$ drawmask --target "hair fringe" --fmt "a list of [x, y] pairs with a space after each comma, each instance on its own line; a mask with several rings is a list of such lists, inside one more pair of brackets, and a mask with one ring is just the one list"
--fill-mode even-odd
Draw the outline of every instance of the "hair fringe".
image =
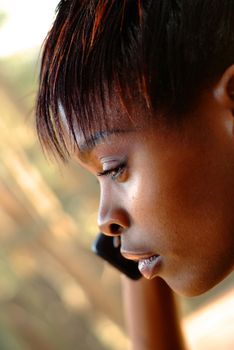
[[[76, 136], [77, 128], [82, 131], [85, 137], [91, 134], [94, 127], [107, 128], [110, 122], [106, 109], [107, 101], [111, 101], [113, 93], [117, 95], [119, 104], [130, 120], [134, 123], [134, 117], [129, 109], [128, 101], [142, 100], [146, 108], [154, 112], [161, 108], [179, 114], [184, 111], [198, 95], [199, 91], [213, 81], [229, 64], [234, 64], [234, 2], [230, 0], [196, 0], [192, 1], [184, 0], [136, 0], [61, 0], [57, 8], [57, 15], [44, 43], [41, 65], [39, 89], [36, 110], [37, 131], [42, 145], [64, 160], [70, 155], [69, 145], [71, 140], [75, 147], [79, 147]], [[65, 137], [60, 105], [62, 106], [69, 132], [69, 142]], [[198, 17], [201, 22], [198, 29]]]

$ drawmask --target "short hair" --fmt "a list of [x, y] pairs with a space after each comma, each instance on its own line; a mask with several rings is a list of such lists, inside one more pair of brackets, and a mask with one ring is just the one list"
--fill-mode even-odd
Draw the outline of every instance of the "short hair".
[[106, 99], [111, 98], [113, 91], [126, 106], [126, 100], [136, 100], [141, 97], [147, 108], [152, 110], [156, 119], [158, 110], [166, 109], [169, 120], [178, 116], [198, 97], [200, 92], [214, 83], [226, 68], [234, 62], [234, 0], [85, 0], [61, 0], [57, 8], [57, 15], [44, 43], [41, 66], [39, 87], [36, 110], [37, 131], [42, 145], [64, 160], [70, 155], [64, 136], [61, 118], [61, 109], [68, 125], [70, 136], [76, 147], [76, 125], [86, 137], [93, 129], [93, 125], [108, 126], [108, 117], [105, 111]]

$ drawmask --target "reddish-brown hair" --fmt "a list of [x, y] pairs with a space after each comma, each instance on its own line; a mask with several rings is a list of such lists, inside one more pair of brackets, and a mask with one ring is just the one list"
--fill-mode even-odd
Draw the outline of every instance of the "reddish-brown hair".
[[94, 125], [99, 125], [100, 129], [108, 128], [109, 121], [105, 109], [106, 103], [114, 93], [118, 95], [120, 102], [126, 105], [126, 101], [141, 98], [145, 105], [154, 112], [163, 107], [175, 115], [184, 110], [197, 97], [200, 90], [215, 80], [227, 66], [234, 62], [234, 1], [230, 0], [128, 0], [62, 0], [58, 6], [56, 19], [46, 39], [43, 50], [37, 106], [37, 127], [39, 138], [44, 146], [64, 159], [70, 154], [65, 140], [61, 114], [65, 117], [71, 139], [74, 145], [78, 147], [76, 140], [76, 127], [83, 132], [85, 138], [92, 133]]

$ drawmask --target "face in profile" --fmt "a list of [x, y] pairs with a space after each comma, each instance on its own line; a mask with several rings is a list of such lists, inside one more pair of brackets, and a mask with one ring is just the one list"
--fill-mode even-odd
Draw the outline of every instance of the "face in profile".
[[134, 124], [125, 116], [115, 118], [116, 111], [110, 111], [114, 125], [107, 130], [95, 130], [95, 145], [91, 147], [78, 137], [81, 151], [78, 156], [81, 165], [97, 177], [100, 185], [100, 198], [98, 222], [101, 231], [108, 235], [119, 236], [121, 241], [121, 252], [126, 258], [138, 261], [139, 269], [145, 277], [150, 279], [160, 275], [174, 291], [186, 295], [198, 295], [208, 290], [222, 280], [233, 269], [234, 233], [234, 153], [233, 116], [229, 109], [223, 107], [218, 101], [212, 91], [203, 94], [195, 110], [187, 114], [180, 125], [171, 127], [162, 123], [156, 123], [154, 118], [149, 118], [136, 107]]
[[[86, 5], [78, 1], [60, 1], [56, 18], [44, 44], [36, 113], [37, 131], [42, 145], [64, 161], [76, 148], [79, 162], [98, 179], [100, 186], [100, 198], [98, 222], [101, 231], [120, 238], [122, 255], [137, 262], [142, 275], [150, 279], [160, 275], [172, 289], [181, 294], [196, 295], [209, 290], [233, 270], [234, 228], [234, 75], [233, 3], [229, 1], [212, 1], [212, 7], [205, 2], [180, 1], [172, 6], [172, 1], [128, 1], [111, 3], [87, 1]], [[196, 98], [196, 106], [185, 113], [185, 108]], [[169, 108], [172, 112], [165, 117], [162, 108]], [[174, 112], [179, 109], [184, 111], [182, 119]], [[123, 98], [120, 102], [113, 100], [118, 93]], [[198, 18], [205, 26], [197, 27]], [[213, 20], [207, 21], [208, 14]], [[72, 152], [68, 149], [72, 143]]]

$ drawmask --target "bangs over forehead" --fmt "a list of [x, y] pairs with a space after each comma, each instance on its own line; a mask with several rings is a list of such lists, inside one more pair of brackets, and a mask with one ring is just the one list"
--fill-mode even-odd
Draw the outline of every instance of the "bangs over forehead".
[[[172, 111], [178, 115], [197, 98], [201, 89], [214, 82], [227, 66], [234, 63], [234, 1], [226, 0], [174, 0], [61, 0], [57, 10], [57, 16], [44, 44], [42, 59], [36, 115], [38, 136], [43, 146], [64, 160], [70, 155], [65, 138], [61, 109], [69, 132], [69, 144], [79, 148], [76, 136], [77, 127], [85, 139], [90, 137], [95, 129], [107, 130], [114, 118], [107, 110], [114, 95], [114, 103], [120, 104], [118, 108], [128, 112], [129, 101], [134, 103], [140, 100], [153, 114], [161, 108], [167, 111], [167, 116], [171, 117], [169, 112]], [[131, 112], [127, 115], [134, 120]]]
[[57, 9], [57, 16], [52, 28], [45, 41], [40, 79], [40, 92], [38, 96], [37, 111], [37, 129], [42, 144], [64, 159], [70, 154], [64, 135], [64, 119], [69, 132], [70, 139], [75, 147], [79, 147], [76, 137], [77, 128], [89, 141], [94, 129], [98, 128], [102, 130], [108, 129], [111, 122], [108, 109], [114, 93], [114, 102], [119, 101], [119, 106], [128, 111], [126, 100], [136, 98], [136, 95], [143, 96], [148, 100], [148, 96], [144, 79], [145, 74], [142, 56], [141, 34], [138, 29], [142, 22], [144, 9], [140, 1], [69, 1], [61, 1]]

